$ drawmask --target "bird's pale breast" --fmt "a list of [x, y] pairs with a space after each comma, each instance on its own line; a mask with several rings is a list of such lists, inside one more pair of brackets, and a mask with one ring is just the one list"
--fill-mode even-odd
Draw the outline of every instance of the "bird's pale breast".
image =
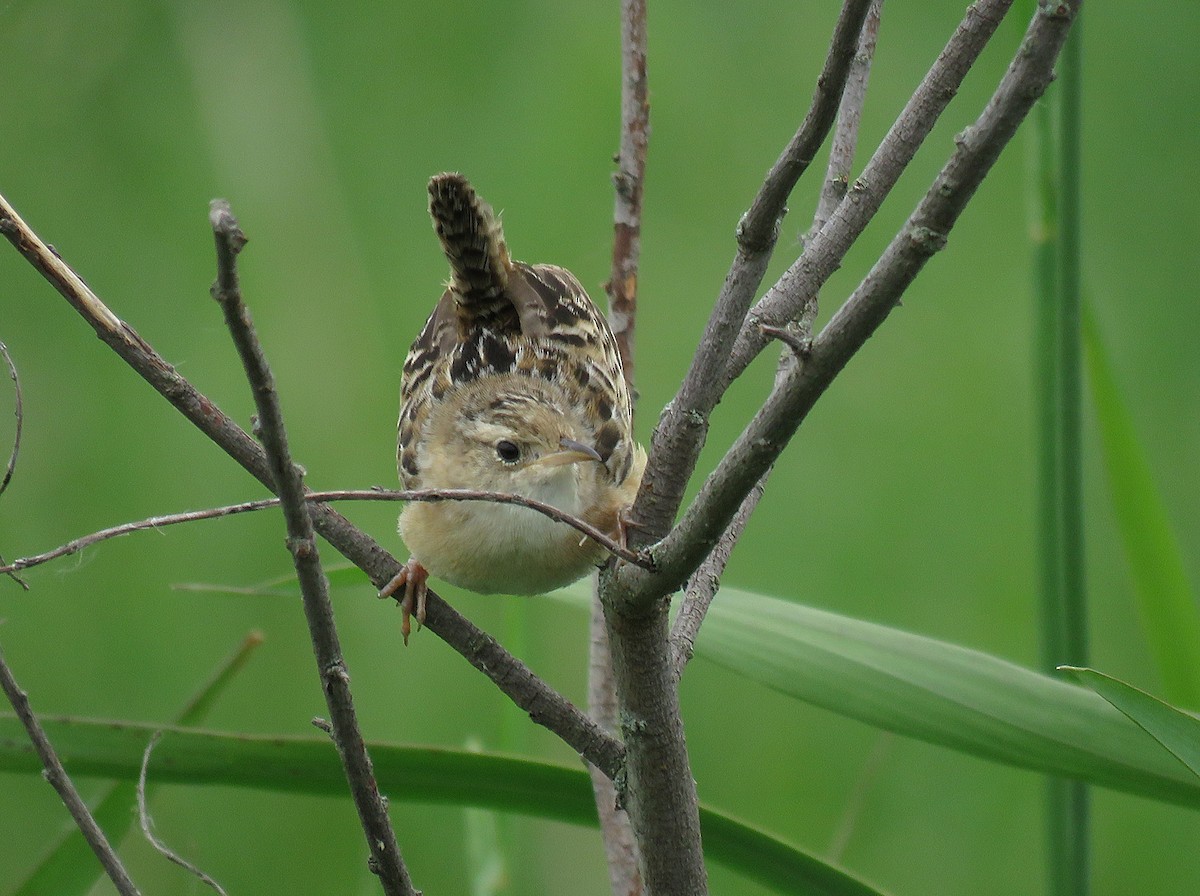
[[400, 518], [400, 534], [416, 558], [435, 576], [463, 588], [485, 594], [539, 594], [559, 588], [579, 579], [605, 558], [604, 550], [571, 528], [525, 507], [478, 502], [409, 503]]

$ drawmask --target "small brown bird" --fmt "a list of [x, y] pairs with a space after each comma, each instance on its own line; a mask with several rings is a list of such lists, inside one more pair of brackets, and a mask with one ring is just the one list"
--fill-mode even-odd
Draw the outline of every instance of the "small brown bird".
[[[462, 175], [445, 172], [429, 181], [430, 214], [452, 272], [447, 288], [408, 353], [403, 367], [398, 435], [398, 476], [406, 489], [473, 489], [517, 494], [550, 504], [617, 538], [623, 534], [622, 513], [635, 497], [645, 463], [645, 451], [633, 441], [631, 404], [615, 339], [604, 317], [572, 274], [559, 266], [515, 262], [510, 257], [498, 218]], [[379, 594], [387, 598], [404, 589], [402, 630], [407, 643], [412, 613], [423, 623], [428, 574], [479, 593], [538, 594], [572, 583], [606, 558], [606, 550], [574, 529], [528, 508], [494, 502], [407, 503], [399, 519], [399, 532], [412, 554], [404, 568]]]

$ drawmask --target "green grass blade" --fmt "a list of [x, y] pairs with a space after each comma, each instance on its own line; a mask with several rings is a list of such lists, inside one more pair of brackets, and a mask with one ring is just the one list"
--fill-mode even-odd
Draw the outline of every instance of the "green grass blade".
[[[67, 828], [48, 848], [43, 857], [24, 880], [15, 882], [6, 892], [16, 896], [38, 896], [44, 894], [71, 896], [86, 894], [103, 874], [92, 851], [77, 828]], [[245, 664], [253, 651], [262, 641], [262, 636], [255, 632], [246, 638], [236, 652], [219, 666], [211, 678], [188, 702], [174, 720], [180, 726], [196, 725], [203, 721], [214, 703]], [[93, 816], [112, 842], [118, 842], [132, 826], [134, 817], [131, 808], [136, 803], [136, 783], [131, 780], [112, 784], [101, 795], [93, 810]], [[152, 791], [152, 786], [147, 786], [147, 797]]]
[[1167, 704], [1139, 689], [1092, 669], [1076, 667], [1061, 667], [1072, 677], [1089, 687], [1144, 729], [1196, 775], [1200, 777], [1200, 719]]
[[[1034, 246], [1038, 329], [1036, 337], [1039, 509], [1038, 519], [1041, 584], [1041, 669], [1047, 673], [1063, 662], [1086, 663], [1088, 650], [1083, 528], [1080, 312], [1080, 88], [1081, 84], [1080, 35], [1077, 22], [1059, 61], [1060, 78], [1046, 105], [1060, 124], [1056, 135], [1046, 115], [1035, 118], [1035, 139], [1041, 144], [1039, 180], [1043, 197], [1052, 196], [1042, 211], [1053, 223], [1045, 241]], [[1056, 896], [1082, 896], [1090, 890], [1090, 800], [1085, 786], [1077, 781], [1050, 779], [1047, 783], [1047, 852], [1050, 893]]]
[[1136, 597], [1148, 643], [1159, 669], [1166, 698], [1172, 703], [1194, 709], [1200, 708], [1200, 614], [1185, 572], [1181, 551], [1129, 412], [1122, 399], [1094, 317], [1088, 312], [1084, 318], [1084, 337], [1089, 381], [1097, 419], [1113, 508], [1126, 554]]
[[1005, 763], [1087, 782], [1200, 809], [1200, 784], [1139, 727], [1091, 691], [960, 646], [743, 591], [723, 589], [696, 644], [698, 655], [796, 698], [884, 729]]
[[[369, 747], [380, 789], [393, 799], [470, 806], [532, 815], [583, 825], [597, 825], [590, 782], [584, 770], [522, 758], [461, 750], [374, 744]], [[152, 757], [149, 779], [158, 783], [216, 784], [312, 794], [345, 795], [345, 778], [332, 743], [324, 738], [239, 735], [170, 727]], [[711, 808], [702, 808], [701, 819], [707, 855], [767, 887], [791, 894], [818, 896], [879, 896], [880, 891], [770, 835]], [[73, 719], [46, 719], [45, 729], [74, 775], [136, 780], [146, 740], [160, 726], [122, 722]], [[0, 772], [40, 773], [40, 766], [15, 716], [0, 713]]]
[[[243, 596], [282, 597], [299, 597], [299, 588], [294, 571], [289, 571], [260, 583], [249, 585], [238, 585], [204, 582], [175, 583], [171, 586], [173, 590]], [[327, 567], [325, 571], [331, 588], [336, 589], [363, 587], [369, 588], [373, 587], [366, 575], [357, 567], [350, 564], [340, 564]]]
[[[1035, 422], [1037, 469], [1037, 526], [1041, 670], [1050, 673], [1062, 662], [1087, 662], [1087, 626], [1083, 528], [1080, 330], [1081, 296], [1081, 34], [1076, 20], [1058, 63], [1058, 81], [1030, 116], [1030, 204], [1035, 224], [1031, 236], [1034, 307]], [[1089, 798], [1084, 784], [1052, 778], [1047, 783], [1046, 824], [1049, 891], [1054, 896], [1082, 896], [1089, 891]], [[1020, 21], [1042, 13], [1041, 3], [1024, 2]]]

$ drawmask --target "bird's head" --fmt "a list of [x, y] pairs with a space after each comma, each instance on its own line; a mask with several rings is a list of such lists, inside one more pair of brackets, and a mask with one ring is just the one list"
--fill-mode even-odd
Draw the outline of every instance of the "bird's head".
[[518, 494], [548, 503], [570, 513], [578, 513], [608, 473], [603, 458], [594, 445], [588, 422], [552, 384], [529, 377], [514, 377], [515, 383], [502, 376], [482, 379], [461, 388], [438, 408], [430, 430], [424, 480], [427, 487], [468, 488]]

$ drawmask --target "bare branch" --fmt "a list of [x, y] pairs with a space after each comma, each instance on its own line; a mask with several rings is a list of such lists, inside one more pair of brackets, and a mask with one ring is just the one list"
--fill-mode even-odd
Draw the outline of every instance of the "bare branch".
[[42, 762], [46, 779], [56, 790], [88, 844], [99, 859], [107, 874], [121, 896], [140, 896], [139, 891], [76, 790], [32, 709], [27, 695], [18, 685], [0, 649], [0, 686], [26, 730]]
[[[889, 313], [930, 256], [942, 248], [958, 216], [1022, 120], [1053, 78], [1053, 66], [1082, 0], [1074, 0], [1036, 14], [1001, 83], [975, 124], [959, 135], [955, 151], [905, 225], [855, 291], [815, 340], [803, 365], [796, 365], [777, 381], [769, 397], [706, 482], [676, 528], [654, 551], [662, 577], [683, 579], [706, 556], [753, 485], [774, 462], [818, 398]], [[622, 575], [633, 573], [627, 566]]]
[[829, 132], [837, 111], [869, 0], [848, 0], [842, 9], [809, 112], [791, 142], [777, 161], [739, 225], [737, 251], [700, 344], [678, 393], [663, 411], [654, 436], [643, 483], [631, 516], [639, 525], [633, 532], [634, 546], [644, 546], [664, 536], [674, 519], [708, 431], [708, 416], [734, 376], [728, 375], [729, 349], [741, 327], [770, 260], [788, 196]]
[[45, 552], [17, 559], [0, 567], [1, 574], [35, 567], [76, 553], [101, 542], [136, 532], [261, 510], [279, 505], [279, 500], [275, 498], [248, 502], [209, 509], [157, 516], [122, 524], [94, 532], [72, 540]]
[[671, 632], [672, 654], [676, 677], [680, 676], [693, 655], [696, 638], [710, 606], [720, 587], [720, 580], [733, 550], [743, 533], [750, 517], [761, 499], [769, 475], [769, 471], [755, 483], [712, 550], [689, 579], [685, 589], [685, 594]]
[[846, 194], [857, 148], [859, 129], [870, 71], [874, 56], [880, 24], [883, 0], [872, 0], [858, 38], [858, 43], [839, 106], [837, 122], [831, 139], [830, 154], [824, 183], [809, 238], [819, 232]]
[[[627, 813], [621, 804], [623, 798], [610, 777], [588, 765], [602, 835], [613, 896], [640, 896], [643, 890], [638, 847]], [[589, 628], [590, 638], [588, 677], [588, 704], [590, 714], [603, 729], [611, 734], [617, 732], [620, 715], [607, 628], [602, 605], [594, 598]]]
[[707, 891], [707, 875], [703, 859], [696, 784], [690, 768], [669, 641], [668, 595], [645, 608], [622, 588], [622, 579], [609, 567], [601, 572], [601, 589], [616, 687], [620, 700], [620, 729], [626, 749], [625, 761], [624, 804], [633, 827], [641, 855], [641, 870], [648, 895], [681, 894], [704, 896]]
[[[649, 134], [649, 114], [647, 66], [646, 0], [621, 0], [621, 52], [622, 66], [620, 147], [616, 157], [613, 258], [612, 271], [606, 288], [610, 301], [610, 320], [621, 356], [625, 380], [631, 395], [635, 395], [635, 334], [643, 190]], [[612, 779], [589, 766], [613, 896], [637, 896], [642, 893], [643, 885], [638, 848], [631, 824]], [[603, 605], [598, 593], [594, 596], [589, 628], [588, 708], [593, 718], [607, 732], [615, 735], [619, 715], [617, 690]]]
[[735, 380], [770, 340], [761, 330], [761, 325], [783, 326], [796, 317], [841, 264], [849, 248], [861, 234], [920, 147], [1011, 6], [1013, 0], [980, 0], [974, 3], [906, 105], [861, 174], [831, 216], [797, 260], [747, 315], [733, 348], [722, 389]]
[[[17, 215], [5, 198], [0, 195], [0, 232], [68, 301], [108, 346], [213, 442], [269, 489], [274, 486], [262, 448], [218, 407], [175, 370], [129, 326], [119, 320], [84, 283]], [[584, 758], [613, 778], [620, 772], [625, 748], [494, 640], [430, 590], [425, 626], [486, 676], [535, 721], [555, 733]], [[391, 580], [401, 565], [388, 551], [326, 504], [312, 506], [313, 527], [350, 561], [363, 570], [378, 589]]]
[[162, 730], [153, 733], [145, 749], [136, 789], [136, 795], [140, 826], [144, 836], [157, 852], [171, 862], [185, 869], [222, 896], [227, 896], [226, 892], [214, 879], [197, 867], [183, 858], [172, 850], [152, 832], [153, 822], [149, 815], [146, 802], [146, 783], [149, 760], [154, 747], [161, 738]]
[[323, 690], [331, 716], [335, 742], [371, 854], [370, 868], [380, 879], [384, 892], [392, 896], [415, 896], [415, 890], [402, 857], [375, 776], [355, 712], [348, 671], [338, 640], [326, 579], [320, 560], [309, 510], [305, 502], [301, 471], [291, 460], [283, 418], [270, 369], [241, 296], [235, 258], [247, 241], [225, 200], [213, 200], [210, 218], [217, 246], [218, 276], [211, 292], [220, 305], [243, 364], [257, 408], [262, 441], [281, 502], [287, 532]]
[[[653, 563], [647, 556], [629, 550], [585, 521], [570, 515], [551, 505], [519, 495], [460, 489], [398, 490], [369, 489], [365, 490], [334, 490], [304, 493], [304, 498], [308, 503], [342, 501], [481, 501], [513, 504], [524, 506], [570, 526], [595, 540], [617, 557], [648, 569], [653, 569]], [[43, 553], [17, 559], [9, 563], [0, 562], [0, 575], [30, 568], [76, 553], [101, 542], [141, 531], [253, 512], [280, 506], [279, 498], [269, 498], [201, 510], [162, 515], [122, 524], [82, 536]]]
[[819, 77], [812, 105], [800, 128], [768, 174], [759, 192], [739, 225], [739, 245], [751, 250], [761, 249], [769, 252], [775, 244], [783, 217], [787, 213], [786, 202], [799, 178], [807, 169], [833, 125], [853, 63], [863, 24], [872, 0], [847, 0], [836, 24], [823, 70]]
[[[707, 385], [709, 392], [718, 394], [733, 381], [773, 337], [761, 327], [780, 329], [787, 326], [815, 296], [878, 209], [997, 28], [1013, 0], [978, 0], [968, 12], [850, 191], [798, 259], [743, 320], [728, 364], [709, 374], [724, 376], [724, 382]], [[690, 516], [689, 533], [702, 539], [683, 549], [685, 538], [679, 526], [669, 536], [677, 565], [672, 574], [655, 576], [657, 587], [681, 585], [709, 552], [755, 482], [766, 472], [800, 422], [796, 419], [792, 428], [761, 425], [762, 419], [779, 395], [789, 390], [778, 376], [774, 391], [703, 488], [683, 520]], [[672, 409], [668, 408], [658, 427], [662, 438], [678, 456], [687, 457], [686, 438], [702, 436], [707, 418], [695, 410], [686, 421], [666, 420]], [[725, 496], [714, 516], [693, 514], [699, 500], [712, 490]], [[626, 570], [627, 585], [634, 594], [645, 590], [634, 582], [640, 575]], [[665, 543], [654, 548], [653, 555], [660, 560], [667, 549]], [[758, 462], [735, 471], [733, 466], [749, 461], [752, 454]], [[752, 446], [745, 440], [762, 435], [762, 441]], [[782, 379], [795, 380], [798, 371], [791, 370]], [[735, 488], [723, 481], [727, 475], [739, 483]], [[719, 334], [724, 339], [732, 337], [728, 328]], [[671, 440], [682, 432], [683, 444]], [[694, 456], [686, 472], [694, 468]]]
[[[645, 0], [621, 0], [621, 110], [620, 145], [616, 160], [612, 270], [606, 289], [610, 301], [609, 318], [621, 357], [625, 384], [635, 398], [635, 335], [644, 177], [650, 131], [647, 68], [647, 12]], [[613, 896], [641, 896], [643, 885], [639, 851], [631, 822], [612, 778], [594, 767], [589, 767]], [[604, 608], [598, 591], [599, 579], [594, 579], [592, 608], [589, 625], [588, 707], [591, 715], [603, 730], [614, 736], [618, 728], [619, 704]]]
[[610, 300], [610, 324], [617, 340], [627, 384], [632, 387], [634, 380], [634, 338], [644, 176], [650, 128], [646, 59], [646, 0], [621, 0], [622, 42], [621, 138], [616, 160], [618, 168], [613, 177], [615, 189], [614, 236], [611, 274], [605, 288]]
[[[843, 93], [833, 134], [824, 187], [816, 210], [810, 236], [819, 231], [832, 211], [844, 196], [857, 146], [861, 115], [877, 39], [883, 0], [873, 0], [859, 36], [857, 49]], [[719, 588], [720, 580], [731, 554], [764, 492], [770, 473], [769, 468], [746, 496], [712, 551], [689, 579], [671, 634], [676, 675], [680, 675], [693, 654], [695, 640], [709, 607]], [[787, 366], [803, 360], [810, 350], [813, 324], [819, 309], [815, 295], [806, 305], [796, 327], [763, 327], [764, 334], [785, 342], [796, 357], [786, 355], [781, 358], [780, 375], [786, 375]]]

